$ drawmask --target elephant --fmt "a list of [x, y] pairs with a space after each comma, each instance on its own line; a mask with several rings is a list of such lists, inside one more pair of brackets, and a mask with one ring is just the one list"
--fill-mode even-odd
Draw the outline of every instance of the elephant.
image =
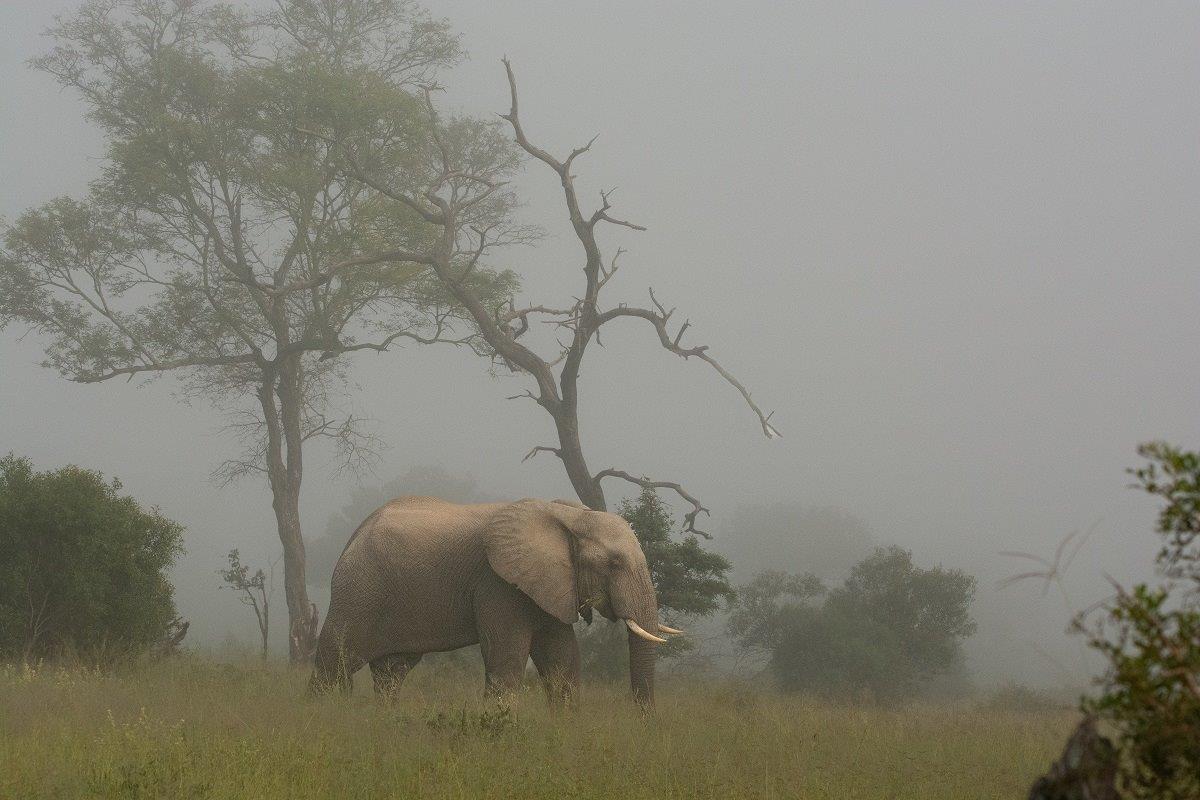
[[667, 636], [683, 632], [659, 623], [657, 600], [646, 559], [631, 526], [617, 514], [594, 511], [572, 501], [524, 499], [509, 503], [457, 504], [431, 497], [400, 497], [375, 510], [354, 532], [339, 558], [332, 577], [330, 605], [318, 642], [309, 691], [350, 690], [352, 675], [369, 663], [377, 695], [393, 697], [407, 674], [426, 653], [447, 651], [479, 643], [485, 669], [485, 693], [494, 696], [517, 690], [531, 657], [553, 703], [574, 704], [579, 691], [580, 659], [573, 623], [581, 616], [590, 623], [593, 611], [628, 628], [631, 691], [638, 704], [653, 705], [655, 649]]

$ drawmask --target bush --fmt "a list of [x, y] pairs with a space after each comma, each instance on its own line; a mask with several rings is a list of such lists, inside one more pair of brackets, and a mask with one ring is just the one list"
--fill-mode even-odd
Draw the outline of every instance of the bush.
[[119, 495], [119, 481], [106, 482], [99, 473], [71, 466], [52, 472], [35, 473], [27, 459], [10, 456], [0, 460], [0, 657], [33, 660], [69, 651], [80, 652], [121, 649], [142, 649], [167, 639], [175, 616], [173, 590], [164, 573], [181, 551], [182, 527], [153, 510], [145, 511], [130, 497]]
[[855, 565], [843, 586], [831, 591], [826, 601], [827, 609], [868, 625], [880, 626], [894, 632], [888, 641], [894, 642], [903, 661], [910, 666], [914, 676], [923, 678], [945, 673], [962, 659], [961, 641], [975, 632], [975, 625], [968, 612], [975, 590], [975, 579], [960, 570], [950, 570], [939, 566], [926, 569], [914, 565], [911, 552], [895, 546], [877, 548], [874, 553]]
[[798, 606], [790, 609], [784, 620], [779, 642], [772, 655], [770, 664], [781, 689], [843, 699], [858, 699], [889, 704], [911, 695], [915, 676], [912, 664], [900, 656], [903, 649], [900, 632], [868, 618], [863, 618], [828, 604], [821, 608]]
[[1084, 701], [1084, 709], [1105, 718], [1116, 730], [1122, 788], [1133, 798], [1200, 798], [1200, 454], [1183, 451], [1160, 442], [1141, 446], [1139, 453], [1151, 461], [1144, 467], [1132, 471], [1137, 487], [1165, 501], [1156, 527], [1163, 540], [1156, 563], [1163, 582], [1156, 587], [1141, 583], [1128, 590], [1118, 586], [1116, 597], [1099, 611], [1099, 619], [1076, 618], [1075, 627], [1087, 635], [1089, 644], [1104, 656], [1109, 668], [1099, 681], [1100, 693]]
[[740, 589], [738, 602], [729, 629], [743, 652], [768, 652], [770, 667], [782, 688], [842, 699], [870, 699], [891, 704], [910, 698], [930, 679], [962, 666], [961, 641], [975, 631], [968, 609], [975, 589], [975, 579], [958, 570], [916, 567], [909, 552], [896, 547], [880, 548], [856, 565], [843, 585], [828, 592], [820, 606], [812, 602], [824, 592], [815, 576], [791, 576], [770, 572], [761, 574], [749, 585]]
[[767, 570], [757, 574], [749, 584], [739, 586], [727, 624], [727, 631], [742, 655], [769, 658], [778, 646], [789, 619], [797, 613], [796, 608], [827, 593], [824, 584], [814, 574], [792, 575], [778, 570]]

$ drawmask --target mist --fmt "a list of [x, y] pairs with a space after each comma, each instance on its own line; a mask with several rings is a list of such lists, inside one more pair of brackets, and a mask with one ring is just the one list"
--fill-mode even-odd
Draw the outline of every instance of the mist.
[[[764, 567], [839, 575], [874, 544], [899, 544], [921, 563], [961, 568], [979, 580], [967, 665], [978, 682], [1078, 687], [1087, 680], [1088, 658], [1065, 630], [1070, 614], [1109, 594], [1106, 576], [1129, 582], [1148, 573], [1153, 503], [1126, 488], [1137, 444], [1155, 438], [1194, 444], [1200, 438], [1196, 253], [1200, 251], [1200, 97], [1196, 85], [1200, 9], [1191, 4], [906, 4], [862, 10], [842, 4], [504, 3], [430, 2], [460, 32], [471, 59], [444, 76], [446, 108], [486, 115], [508, 107], [502, 55], [519, 70], [525, 125], [557, 153], [600, 137], [577, 167], [583, 197], [616, 186], [620, 214], [649, 228], [605, 234], [628, 251], [611, 299], [644, 303], [650, 285], [751, 389], [784, 436], [768, 442], [736, 392], [697, 363], [675, 358], [635, 325], [609, 331], [582, 378], [587, 390], [581, 414], [593, 464], [678, 480], [713, 510], [701, 523], [742, 580]], [[0, 451], [29, 456], [40, 470], [76, 463], [120, 478], [127, 492], [187, 526], [186, 553], [173, 571], [180, 613], [193, 623], [188, 643], [207, 647], [254, 639], [254, 622], [215, 574], [232, 546], [263, 565], [279, 555], [268, 491], [260, 480], [218, 488], [211, 473], [238, 449], [222, 415], [170, 376], [81, 386], [40, 366], [45, 343], [14, 326], [0, 335]], [[554, 433], [534, 404], [504, 399], [524, 389], [520, 378], [491, 376], [479, 357], [451, 348], [409, 346], [353, 358], [351, 405], [386, 445], [370, 475], [338, 473], [332, 452], [309, 455], [301, 509], [306, 538], [318, 538], [359, 490], [434, 466], [488, 497], [573, 497], [556, 459], [524, 455]], [[48, 46], [39, 34], [76, 0], [10, 0], [0, 11], [5, 32], [0, 214], [7, 220], [58, 195], [81, 194], [98, 172], [103, 146], [76, 99], [24, 64]], [[560, 187], [542, 170], [527, 165], [517, 184], [527, 218], [548, 228], [540, 243], [504, 254], [532, 303], [568, 299], [577, 282], [578, 245], [564, 219]], [[1060, 589], [996, 583], [1027, 566], [1001, 550], [1049, 555], [1072, 530], [1089, 532]]]

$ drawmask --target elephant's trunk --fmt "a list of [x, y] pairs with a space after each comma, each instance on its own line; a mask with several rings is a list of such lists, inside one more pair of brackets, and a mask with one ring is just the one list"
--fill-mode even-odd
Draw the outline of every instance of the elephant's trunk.
[[[653, 706], [656, 654], [659, 638], [658, 606], [650, 573], [643, 560], [639, 568], [615, 575], [609, 587], [613, 616], [627, 627], [631, 688], [634, 699], [642, 706]], [[631, 626], [628, 622], [637, 623]]]
[[658, 610], [648, 572], [644, 578], [644, 590], [636, 594], [637, 600], [623, 617], [627, 620], [630, 674], [630, 684], [634, 700], [642, 706], [652, 706], [654, 701], [654, 690], [657, 640], [659, 641]]
[[628, 636], [630, 679], [631, 690], [635, 700], [639, 705], [652, 706], [654, 701], [654, 686], [656, 655], [655, 650], [658, 645], [642, 638], [629, 630]]

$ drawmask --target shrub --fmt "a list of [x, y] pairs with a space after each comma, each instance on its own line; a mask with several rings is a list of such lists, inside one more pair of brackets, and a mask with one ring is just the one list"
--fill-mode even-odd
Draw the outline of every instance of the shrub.
[[154, 510], [144, 511], [132, 498], [120, 495], [119, 481], [106, 482], [99, 473], [71, 466], [52, 472], [34, 472], [29, 460], [10, 456], [0, 460], [0, 657], [38, 659], [70, 650], [76, 653], [120, 649], [144, 649], [168, 638], [175, 615], [173, 590], [164, 573], [181, 551], [182, 527]]
[[1098, 617], [1079, 616], [1074, 624], [1105, 659], [1109, 668], [1098, 681], [1100, 692], [1084, 701], [1084, 709], [1107, 720], [1116, 731], [1122, 788], [1130, 797], [1163, 799], [1200, 797], [1200, 455], [1157, 442], [1141, 446], [1139, 453], [1150, 460], [1146, 466], [1130, 471], [1137, 480], [1136, 487], [1164, 500], [1156, 528], [1163, 541], [1156, 562], [1162, 581], [1157, 587], [1143, 583], [1128, 589], [1118, 586], [1115, 598], [1098, 611]]
[[937, 567], [926, 569], [914, 565], [911, 553], [895, 546], [877, 549], [854, 567], [843, 585], [827, 592], [820, 606], [813, 601], [823, 593], [823, 585], [813, 576], [788, 576], [781, 573], [761, 573], [750, 585], [741, 588], [729, 629], [743, 652], [769, 652], [769, 665], [782, 688], [844, 699], [870, 699], [891, 704], [912, 697], [925, 682], [961, 666], [961, 641], [975, 630], [968, 612], [976, 580], [960, 571]]
[[841, 699], [859, 699], [891, 704], [907, 697], [912, 693], [915, 676], [914, 666], [901, 656], [903, 645], [900, 632], [883, 624], [828, 605], [820, 608], [798, 606], [791, 608], [784, 621], [780, 639], [772, 655], [770, 664], [781, 688]]

